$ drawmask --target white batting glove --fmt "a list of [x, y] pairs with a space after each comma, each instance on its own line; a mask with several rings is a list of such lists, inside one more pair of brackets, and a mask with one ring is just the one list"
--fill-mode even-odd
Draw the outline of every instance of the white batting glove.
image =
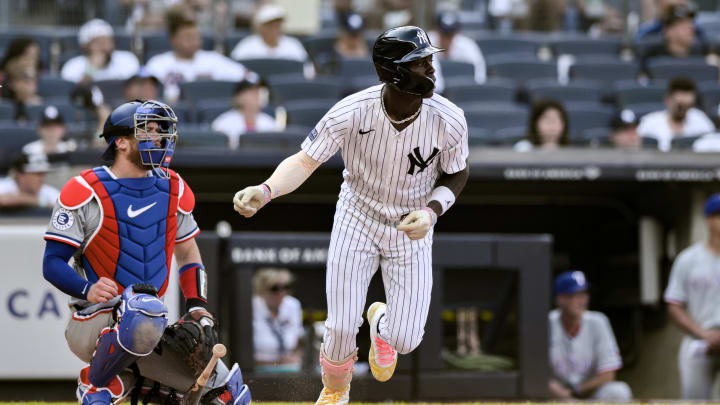
[[412, 240], [418, 240], [424, 238], [427, 233], [437, 220], [437, 214], [429, 208], [410, 212], [400, 223], [397, 228], [400, 231], [405, 232], [408, 237]]
[[234, 209], [243, 216], [247, 218], [251, 217], [270, 200], [269, 193], [269, 189], [264, 189], [268, 186], [260, 185], [262, 186], [250, 186], [236, 193], [233, 199]]

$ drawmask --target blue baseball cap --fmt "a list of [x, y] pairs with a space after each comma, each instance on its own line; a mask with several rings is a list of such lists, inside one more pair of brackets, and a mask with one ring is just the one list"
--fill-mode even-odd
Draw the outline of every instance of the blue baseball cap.
[[704, 212], [705, 216], [709, 216], [714, 215], [720, 212], [720, 193], [716, 194], [712, 194], [706, 201], [704, 208]]
[[573, 294], [582, 291], [587, 290], [589, 286], [583, 271], [574, 270], [565, 272], [557, 276], [555, 280], [555, 294]]

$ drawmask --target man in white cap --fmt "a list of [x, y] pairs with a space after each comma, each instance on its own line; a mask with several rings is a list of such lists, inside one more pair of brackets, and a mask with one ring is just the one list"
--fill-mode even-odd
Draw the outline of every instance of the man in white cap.
[[100, 19], [94, 19], [85, 23], [78, 32], [78, 40], [85, 54], [72, 58], [66, 62], [61, 71], [61, 78], [72, 82], [126, 79], [136, 74], [140, 66], [136, 56], [130, 51], [114, 50], [113, 28], [106, 22]]
[[29, 207], [53, 207], [60, 194], [59, 190], [45, 184], [45, 175], [52, 170], [45, 154], [40, 154], [32, 155], [22, 154], [13, 162], [11, 168], [11, 176], [0, 179], [0, 207], [10, 208]]
[[231, 53], [232, 58], [239, 60], [248, 59], [271, 58], [297, 60], [303, 62], [308, 61], [308, 55], [300, 41], [295, 38], [283, 34], [282, 27], [286, 14], [285, 9], [277, 5], [269, 4], [260, 8], [253, 18], [253, 25], [257, 33], [246, 38], [239, 42]]

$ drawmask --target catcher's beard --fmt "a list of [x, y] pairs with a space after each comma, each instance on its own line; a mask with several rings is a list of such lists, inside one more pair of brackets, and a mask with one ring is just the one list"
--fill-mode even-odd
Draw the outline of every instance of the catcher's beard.
[[143, 164], [141, 156], [138, 145], [138, 139], [133, 138], [130, 143], [131, 147], [130, 148], [129, 159], [132, 164], [138, 168], [145, 171], [148, 167]]

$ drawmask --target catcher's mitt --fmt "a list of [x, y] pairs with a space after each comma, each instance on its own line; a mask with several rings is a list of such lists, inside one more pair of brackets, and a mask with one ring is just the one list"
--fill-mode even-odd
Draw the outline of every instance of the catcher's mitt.
[[218, 340], [217, 333], [215, 329], [215, 322], [211, 314], [204, 310], [196, 310], [186, 314], [176, 323], [168, 327], [165, 332], [162, 339], [162, 345], [164, 350], [172, 350], [185, 360], [185, 363], [195, 377], [199, 376], [212, 357], [212, 349]]

